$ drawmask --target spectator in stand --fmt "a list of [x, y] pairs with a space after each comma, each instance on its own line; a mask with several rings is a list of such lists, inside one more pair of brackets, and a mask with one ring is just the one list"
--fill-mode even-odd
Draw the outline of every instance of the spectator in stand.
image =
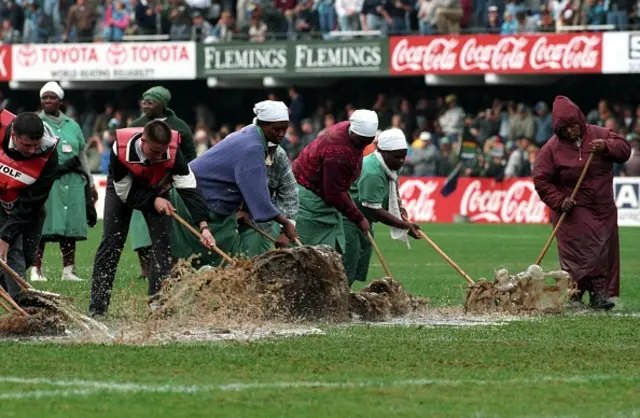
[[509, 123], [510, 126], [509, 131], [508, 140], [514, 141], [521, 137], [533, 138], [535, 134], [535, 121], [527, 106], [523, 103], [519, 103], [516, 109], [516, 113], [511, 116]]
[[625, 106], [623, 112], [623, 113], [619, 120], [619, 124], [622, 128], [626, 129], [627, 133], [633, 131], [634, 123], [635, 121], [633, 115], [633, 110], [630, 106]]
[[190, 31], [192, 24], [192, 11], [188, 4], [183, 0], [172, 0], [173, 4], [170, 8], [168, 19], [171, 24], [170, 31], [170, 37], [172, 41], [185, 41], [190, 39]]
[[283, 146], [287, 152], [290, 161], [295, 161], [305, 147], [305, 144], [302, 142], [300, 133], [294, 126], [290, 126], [287, 131], [286, 142]]
[[61, 40], [66, 41], [70, 40], [80, 42], [93, 42], [94, 29], [97, 18], [97, 14], [95, 8], [91, 3], [86, 4], [86, 0], [76, 0], [76, 3], [69, 9], [66, 27]]
[[46, 38], [55, 36], [61, 32], [59, 32], [62, 26], [62, 22], [60, 4], [60, 0], [45, 0], [42, 2], [32, 2], [32, 4], [36, 4], [41, 7], [44, 17], [46, 15], [47, 27], [50, 32], [46, 37]]
[[601, 25], [605, 23], [606, 18], [606, 14], [603, 5], [599, 1], [595, 0], [587, 0], [582, 10], [582, 18], [585, 25]]
[[338, 18], [338, 22], [340, 31], [356, 31], [360, 28], [359, 17], [363, 4], [363, 0], [335, 0], [335, 8]]
[[406, 34], [410, 28], [410, 15], [413, 10], [410, 0], [392, 0], [387, 3], [389, 16], [391, 17], [392, 21], [390, 28], [390, 35], [399, 35]]
[[410, 157], [405, 160], [405, 164], [414, 176], [423, 176], [428, 177], [435, 176], [437, 172], [438, 161], [440, 157], [438, 149], [433, 143], [431, 133], [425, 131], [420, 133], [419, 138], [412, 145], [412, 152]]
[[3, 38], [6, 43], [18, 43], [22, 40], [22, 35], [25, 23], [25, 16], [24, 9], [18, 4], [17, 4], [12, 0], [6, 2], [5, 8], [2, 13], [3, 25]]
[[518, 28], [517, 21], [513, 17], [510, 11], [505, 11], [504, 16], [504, 20], [501, 27], [500, 34], [503, 35], [512, 35], [516, 33]]
[[288, 33], [290, 36], [294, 31], [294, 25], [296, 16], [296, 12], [297, 0], [274, 0], [274, 4], [276, 8], [280, 11], [285, 18], [284, 23], [284, 27], [279, 31]]
[[319, 28], [321, 32], [326, 33], [333, 31], [335, 27], [335, 15], [334, 0], [313, 0], [313, 4], [312, 11], [314, 11], [318, 14], [319, 24]]
[[208, 150], [210, 141], [209, 138], [209, 134], [204, 128], [198, 128], [194, 134], [194, 143], [196, 150], [196, 155], [199, 156]]
[[301, 129], [302, 133], [301, 138], [301, 142], [305, 148], [316, 136], [311, 119], [304, 119], [301, 123]]
[[438, 3], [437, 0], [419, 0], [418, 7], [418, 20], [420, 33], [423, 35], [436, 35], [436, 8]]
[[492, 109], [488, 107], [484, 112], [480, 112], [471, 127], [477, 130], [476, 138], [481, 147], [489, 137], [500, 134], [499, 133], [501, 122], [500, 115]]
[[538, 147], [540, 147], [546, 143], [550, 139], [553, 134], [552, 117], [547, 105], [543, 102], [539, 102], [535, 105], [534, 110], [536, 114], [535, 121], [535, 142]]
[[599, 126], [604, 126], [606, 120], [613, 116], [608, 104], [607, 100], [603, 99], [599, 101], [597, 109], [590, 112], [587, 117], [587, 123]]
[[529, 17], [525, 11], [520, 11], [515, 15], [516, 19], [517, 28], [515, 33], [533, 33], [537, 31], [536, 24], [534, 19]]
[[191, 40], [198, 42], [207, 43], [211, 42], [214, 38], [213, 33], [213, 27], [209, 22], [205, 20], [200, 10], [194, 10], [192, 14], [192, 25]]
[[532, 167], [530, 161], [528, 152], [529, 152], [530, 143], [529, 139], [525, 137], [520, 137], [517, 142], [517, 148], [510, 154], [504, 173], [506, 178], [521, 177], [530, 177], [532, 173]]
[[159, 12], [163, 6], [158, 5], [157, 6], [153, 0], [140, 0], [136, 4], [135, 11], [136, 30], [138, 34], [144, 35], [148, 35], [160, 33], [162, 30], [161, 23], [161, 19]]
[[106, 41], [117, 42], [121, 41], [129, 24], [129, 16], [125, 9], [124, 3], [121, 1], [116, 1], [114, 4], [112, 0], [106, 0], [107, 4], [103, 22], [103, 39]]
[[309, 34], [318, 30], [316, 23], [315, 25], [317, 14], [313, 12], [314, 0], [305, 0], [297, 3], [294, 24], [294, 33], [290, 34], [290, 39], [296, 39], [298, 34]]
[[237, 31], [234, 24], [234, 20], [232, 14], [228, 11], [223, 11], [216, 25], [213, 29], [213, 35], [214, 39], [220, 42], [229, 42], [233, 39], [234, 35]]
[[448, 137], [444, 137], [439, 139], [440, 146], [439, 153], [439, 157], [437, 161], [437, 165], [436, 176], [447, 177], [452, 172], [456, 165], [458, 160], [457, 154], [453, 150], [453, 148], [450, 141]]
[[636, 3], [631, 0], [607, 0], [608, 8], [606, 18], [606, 23], [610, 25], [615, 25], [617, 30], [626, 30], [629, 22], [629, 15], [631, 15], [633, 11], [634, 3]]
[[538, 32], [555, 32], [556, 28], [556, 25], [552, 15], [548, 7], [546, 6], [541, 9], [537, 24]]
[[300, 124], [304, 116], [305, 109], [304, 102], [302, 96], [298, 91], [297, 87], [291, 87], [288, 92], [291, 102], [289, 106], [289, 116], [290, 124], [296, 128], [296, 129], [300, 129]]
[[203, 18], [207, 16], [212, 6], [212, 0], [186, 0], [186, 1], [190, 8], [192, 13], [198, 12]]
[[487, 32], [493, 34], [499, 34], [501, 31], [502, 23], [499, 18], [498, 7], [494, 5], [488, 8], [487, 20], [486, 25]]
[[463, 11], [460, 0], [438, 0], [438, 6], [436, 10], [436, 24], [439, 34], [459, 34], [461, 23], [463, 16]]
[[445, 98], [445, 102], [447, 109], [438, 120], [444, 134], [448, 136], [456, 137], [462, 133], [465, 114], [464, 110], [461, 107], [457, 106], [457, 97], [454, 95], [449, 95]]
[[54, 35], [54, 28], [53, 21], [50, 16], [46, 15], [42, 10], [37, 2], [30, 4], [26, 17], [24, 27], [23, 41], [29, 43], [42, 43], [47, 42], [50, 37]]
[[268, 28], [266, 24], [262, 19], [262, 14], [260, 9], [255, 9], [251, 15], [250, 21], [250, 25], [248, 31], [249, 41], [254, 42], [258, 42], [260, 43], [265, 41], [267, 36]]
[[389, 27], [393, 24], [393, 21], [385, 7], [388, 0], [364, 0], [364, 1], [361, 13], [361, 24], [364, 31], [380, 31], [382, 37], [386, 37], [389, 31]]

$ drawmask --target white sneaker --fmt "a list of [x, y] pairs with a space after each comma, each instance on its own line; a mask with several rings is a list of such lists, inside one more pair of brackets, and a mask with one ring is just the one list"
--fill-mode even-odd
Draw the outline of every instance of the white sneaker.
[[30, 277], [30, 281], [35, 282], [33, 281], [37, 281], [46, 282], [47, 280], [43, 275], [41, 270], [35, 267], [31, 267]]
[[83, 281], [83, 280], [74, 274], [73, 269], [74, 266], [65, 266], [63, 270], [62, 280], [65, 281]]

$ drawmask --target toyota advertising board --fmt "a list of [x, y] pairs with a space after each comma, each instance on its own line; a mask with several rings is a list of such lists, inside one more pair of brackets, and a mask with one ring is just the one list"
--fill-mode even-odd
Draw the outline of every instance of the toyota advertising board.
[[11, 45], [0, 45], [0, 81], [12, 81], [12, 66]]
[[185, 80], [196, 79], [196, 48], [194, 42], [152, 42], [150, 43], [93, 43], [71, 44], [28, 44], [16, 45], [12, 48], [13, 64], [13, 80], [20, 81], [79, 80], [89, 81], [104, 80]]

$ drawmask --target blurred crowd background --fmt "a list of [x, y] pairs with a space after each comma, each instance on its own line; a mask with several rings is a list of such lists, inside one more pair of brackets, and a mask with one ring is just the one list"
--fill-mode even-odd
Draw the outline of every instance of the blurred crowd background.
[[[187, 107], [176, 96], [168, 105], [192, 127], [199, 155], [214, 146], [232, 132], [249, 123], [251, 119], [251, 106], [255, 101], [267, 99], [282, 100], [289, 105], [291, 124], [283, 145], [292, 162], [300, 153], [322, 130], [348, 118], [352, 111], [358, 107], [366, 107], [377, 111], [381, 129], [396, 127], [404, 131], [411, 147], [402, 174], [417, 176], [447, 176], [457, 164], [459, 150], [463, 141], [476, 143], [476, 156], [472, 163], [466, 164], [463, 176], [505, 178], [530, 176], [538, 151], [553, 134], [551, 108], [552, 100], [515, 101], [489, 96], [474, 102], [458, 98], [457, 94], [430, 95], [426, 89], [413, 99], [398, 93], [378, 94], [357, 102], [347, 100], [359, 94], [337, 94], [332, 98], [323, 95], [316, 89], [301, 91], [294, 87], [270, 92], [256, 91], [253, 96], [243, 100], [243, 104], [234, 104], [225, 93], [211, 94], [210, 106], [206, 101]], [[79, 122], [87, 139], [89, 159], [94, 173], [106, 174], [115, 129], [125, 127], [141, 114], [134, 95], [130, 95], [128, 100], [112, 102], [93, 99], [88, 101], [71, 94], [71, 99], [65, 99], [65, 113]], [[617, 132], [633, 144], [634, 156], [624, 165], [616, 166], [615, 175], [640, 176], [640, 105], [632, 105], [628, 102], [602, 99], [598, 102], [596, 97], [591, 108], [583, 107], [589, 123], [607, 127]], [[38, 105], [33, 99], [29, 105], [23, 106], [8, 98], [0, 97], [7, 108], [16, 111], [26, 110]], [[236, 118], [227, 117], [216, 109], [216, 104], [233, 109]], [[516, 94], [528, 98], [531, 94]]]
[[586, 26], [591, 30], [625, 30], [637, 26], [640, 21], [640, 1], [634, 0], [7, 0], [1, 0], [0, 4], [1, 40], [6, 43], [19, 43], [117, 41], [138, 38], [161, 40], [192, 40], [202, 42], [226, 42], [236, 40], [262, 42], [272, 39], [298, 39], [358, 35], [364, 30], [371, 36], [401, 35], [411, 33], [434, 34], [483, 33], [508, 34], [581, 30]]

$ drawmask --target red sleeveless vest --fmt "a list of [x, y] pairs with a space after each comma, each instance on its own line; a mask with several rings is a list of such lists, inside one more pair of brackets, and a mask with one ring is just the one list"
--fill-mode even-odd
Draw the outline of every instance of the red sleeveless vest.
[[9, 141], [8, 137], [5, 139], [7, 129], [15, 118], [15, 115], [3, 109], [0, 114], [0, 203], [6, 211], [10, 211], [13, 207], [18, 198], [20, 190], [34, 183], [39, 177], [44, 167], [52, 154], [56, 149], [55, 145], [46, 152], [29, 159], [20, 161], [15, 160], [5, 153], [3, 146], [5, 140]]
[[181, 141], [181, 138], [178, 132], [172, 130], [172, 135], [167, 154], [167, 159], [148, 165], [141, 163], [136, 154], [132, 159], [130, 154], [135, 152], [135, 147], [134, 142], [140, 138], [144, 128], [124, 128], [116, 130], [117, 157], [120, 162], [140, 181], [145, 185], [162, 193], [168, 190], [172, 180], [169, 171], [173, 168], [178, 148]]

